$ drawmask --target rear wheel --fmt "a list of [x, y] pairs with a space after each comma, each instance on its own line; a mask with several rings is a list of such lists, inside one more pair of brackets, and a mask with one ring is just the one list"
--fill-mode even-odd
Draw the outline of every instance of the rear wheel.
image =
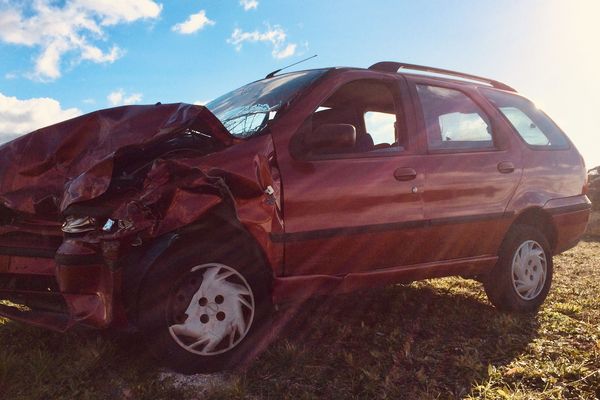
[[217, 251], [213, 248], [194, 248], [181, 251], [168, 257], [156, 265], [147, 277], [141, 289], [138, 307], [138, 324], [151, 351], [165, 364], [175, 370], [183, 373], [208, 372], [232, 368], [250, 358], [261, 326], [267, 321], [271, 311], [268, 274], [260, 256], [251, 249], [230, 248], [225, 251]]
[[515, 225], [508, 234], [501, 248], [498, 261], [495, 267], [484, 280], [484, 286], [488, 297], [492, 304], [501, 310], [517, 312], [532, 312], [537, 310], [545, 300], [550, 288], [553, 272], [553, 266], [552, 255], [548, 241], [544, 235], [536, 229], [527, 225]]

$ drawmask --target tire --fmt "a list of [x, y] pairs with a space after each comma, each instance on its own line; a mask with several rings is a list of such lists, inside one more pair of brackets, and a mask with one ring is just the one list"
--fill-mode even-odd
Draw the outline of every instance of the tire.
[[256, 353], [257, 344], [271, 315], [270, 275], [256, 248], [242, 241], [229, 237], [226, 245], [214, 246], [191, 246], [176, 252], [159, 261], [147, 275], [141, 286], [137, 309], [137, 325], [145, 339], [150, 352], [156, 356], [160, 362], [175, 371], [188, 374], [202, 372], [208, 373], [233, 368], [250, 360]]
[[493, 305], [500, 310], [521, 313], [527, 313], [536, 312], [547, 296], [550, 288], [553, 274], [553, 267], [552, 254], [548, 240], [539, 230], [527, 225], [515, 225], [508, 233], [501, 247], [497, 264], [483, 281], [485, 290], [488, 298]]

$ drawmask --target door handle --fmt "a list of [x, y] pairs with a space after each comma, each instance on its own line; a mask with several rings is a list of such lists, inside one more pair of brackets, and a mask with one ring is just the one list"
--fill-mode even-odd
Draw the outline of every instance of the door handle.
[[499, 172], [502, 173], [510, 173], [514, 172], [515, 168], [514, 164], [512, 162], [506, 161], [502, 161], [504, 162], [500, 162], [497, 167]]
[[394, 172], [394, 176], [396, 180], [401, 181], [408, 181], [413, 180], [417, 177], [417, 173], [414, 169], [410, 168], [397, 168]]

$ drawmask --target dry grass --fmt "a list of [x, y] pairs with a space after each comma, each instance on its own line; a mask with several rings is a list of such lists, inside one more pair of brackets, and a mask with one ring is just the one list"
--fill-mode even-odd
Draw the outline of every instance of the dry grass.
[[7, 321], [0, 320], [0, 398], [15, 399], [75, 398], [80, 399], [264, 398], [268, 399], [297, 398], [484, 399], [600, 399], [600, 242], [590, 239], [555, 259], [555, 282], [545, 306], [536, 316], [520, 316], [500, 313], [488, 304], [479, 283], [455, 278], [418, 282], [414, 284], [309, 301], [295, 314], [280, 337], [246, 370], [224, 375], [180, 378], [171, 374], [161, 374], [144, 354], [143, 348], [135, 338], [111, 337], [93, 332], [80, 331], [61, 335]]

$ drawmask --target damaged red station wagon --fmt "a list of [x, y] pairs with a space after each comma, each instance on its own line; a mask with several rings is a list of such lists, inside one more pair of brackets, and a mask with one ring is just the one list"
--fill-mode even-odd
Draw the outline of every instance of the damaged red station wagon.
[[0, 316], [64, 332], [77, 323], [99, 328], [133, 327], [142, 333], [150, 349], [166, 364], [179, 371], [211, 371], [233, 366], [252, 351], [263, 335], [274, 304], [305, 299], [316, 294], [335, 293], [420, 279], [457, 275], [480, 280], [492, 304], [504, 311], [534, 312], [548, 295], [553, 271], [552, 256], [574, 246], [584, 232], [590, 212], [583, 159], [563, 132], [541, 111], [505, 83], [437, 68], [383, 61], [368, 68], [331, 68], [269, 75], [202, 106], [175, 104], [119, 107], [95, 112], [32, 132], [0, 147], [0, 300]]

